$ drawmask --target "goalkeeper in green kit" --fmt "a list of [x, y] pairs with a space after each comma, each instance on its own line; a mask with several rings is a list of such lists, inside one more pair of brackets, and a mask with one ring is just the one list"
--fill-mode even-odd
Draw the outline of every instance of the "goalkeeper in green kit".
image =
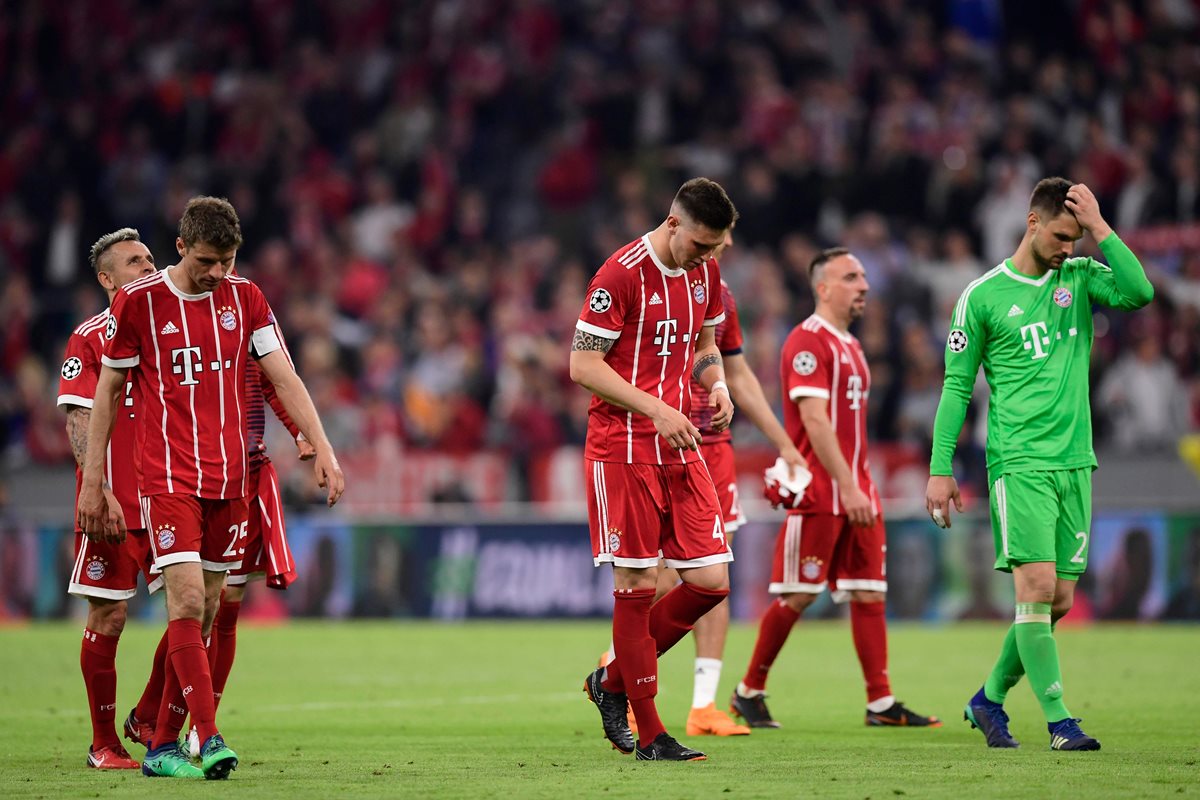
[[[962, 501], [952, 470], [952, 458], [980, 364], [991, 391], [986, 449], [996, 569], [1013, 572], [1016, 597], [1015, 621], [1008, 631], [997, 662], [982, 688], [967, 703], [964, 718], [984, 733], [989, 747], [1016, 747], [1003, 706], [1008, 691], [1026, 674], [1044, 713], [1050, 734], [1050, 748], [1057, 750], [1098, 750], [1101, 743], [1083, 732], [1066, 707], [1053, 625], [1071, 609], [1076, 582], [1087, 566], [1091, 519], [1091, 474], [1097, 465], [1093, 449], [1089, 395], [1089, 364], [1093, 340], [1092, 303], [1128, 311], [1148, 305], [1154, 293], [1139, 261], [1102, 218], [1095, 196], [1085, 185], [1048, 177], [1037, 184], [1031, 198], [1026, 231], [1014, 255], [967, 286], [954, 308], [945, 354], [945, 380], [936, 418], [926, 506], [937, 525], [950, 527], [951, 501], [961, 513]], [[1096, 240], [1108, 266], [1091, 258], [1071, 258], [1074, 246], [1086, 230]]]

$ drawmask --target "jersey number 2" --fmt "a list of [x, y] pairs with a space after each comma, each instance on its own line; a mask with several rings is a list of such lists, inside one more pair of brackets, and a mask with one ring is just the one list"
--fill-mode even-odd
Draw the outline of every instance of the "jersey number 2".
[[1088, 533], [1084, 531], [1081, 531], [1076, 534], [1076, 538], [1082, 541], [1079, 548], [1075, 555], [1070, 559], [1071, 563], [1081, 564], [1084, 563], [1083, 554], [1087, 547], [1088, 543]]
[[244, 521], [239, 524], [230, 525], [228, 533], [232, 536], [229, 546], [223, 554], [224, 558], [234, 558], [240, 554], [244, 554], [244, 546], [239, 547], [239, 541], [247, 539], [247, 531], [248, 521]]

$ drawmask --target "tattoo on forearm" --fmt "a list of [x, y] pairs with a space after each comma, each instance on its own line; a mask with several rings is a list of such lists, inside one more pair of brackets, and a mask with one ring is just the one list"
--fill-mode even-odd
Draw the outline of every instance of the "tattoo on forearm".
[[700, 381], [700, 375], [711, 366], [722, 364], [721, 356], [714, 354], [709, 354], [697, 360], [694, 365], [692, 372], [692, 376], [696, 381]]
[[68, 413], [67, 422], [68, 437], [78, 466], [82, 469], [85, 463], [87, 446], [88, 430], [90, 422], [91, 410], [84, 408], [75, 408]]
[[606, 353], [612, 348], [615, 340], [588, 333], [577, 329], [575, 332], [572, 344], [572, 351], [595, 351]]

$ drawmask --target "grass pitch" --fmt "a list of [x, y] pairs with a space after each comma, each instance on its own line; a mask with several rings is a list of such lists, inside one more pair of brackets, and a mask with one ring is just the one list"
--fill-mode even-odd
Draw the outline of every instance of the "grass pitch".
[[[1063, 627], [1058, 633], [1069, 706], [1103, 745], [1101, 753], [1052, 753], [1040, 712], [1025, 683], [1015, 688], [1008, 704], [1020, 750], [993, 751], [961, 719], [962, 704], [978, 688], [998, 649], [1004, 630], [1000, 625], [894, 626], [891, 632], [891, 676], [897, 695], [922, 713], [938, 713], [947, 724], [940, 730], [869, 729], [864, 726], [861, 680], [846, 623], [799, 623], [771, 676], [771, 709], [785, 728], [731, 739], [684, 739], [710, 754], [707, 763], [641, 764], [608, 748], [594, 707], [584, 699], [580, 684], [609, 638], [602, 623], [476, 623], [452, 625], [405, 623], [294, 623], [281, 627], [242, 626], [235, 668], [217, 722], [242, 763], [225, 784], [147, 779], [136, 773], [97, 772], [84, 767], [90, 733], [78, 663], [78, 623], [0, 629], [0, 798], [162, 797], [331, 798], [668, 798], [1123, 797], [1200, 797], [1200, 631], [1193, 627]], [[681, 739], [691, 695], [691, 643], [685, 641], [660, 664], [659, 708], [669, 729]], [[131, 624], [119, 648], [118, 721], [135, 703], [160, 629]], [[731, 633], [719, 701], [726, 699], [745, 665], [756, 631], [737, 625]]]

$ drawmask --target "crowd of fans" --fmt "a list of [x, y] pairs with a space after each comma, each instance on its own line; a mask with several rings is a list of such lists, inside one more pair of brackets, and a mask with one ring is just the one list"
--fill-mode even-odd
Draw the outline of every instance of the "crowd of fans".
[[1159, 232], [1137, 247], [1158, 290], [1155, 304], [1137, 315], [1097, 315], [1095, 410], [1102, 440], [1127, 448], [1170, 448], [1200, 417], [1200, 243], [1193, 234], [1200, 217], [1200, 19], [1188, 0], [1046, 2], [865, 0], [800, 4], [776, 0], [307, 0], [39, 3], [9, 2], [0, 26], [0, 409], [5, 463], [71, 463], [54, 397], [64, 338], [104, 303], [86, 260], [87, 246], [107, 229], [136, 226], [162, 266], [174, 262], [175, 223], [187, 198], [200, 193], [228, 196], [241, 215], [245, 239], [237, 269], [261, 285], [285, 328], [293, 354], [340, 453], [381, 445], [464, 453], [492, 447], [522, 461], [582, 439], [588, 396], [567, 378], [568, 347], [589, 276], [611, 251], [659, 224], [680, 181], [701, 174], [723, 182], [742, 214], [722, 270], [738, 298], [750, 361], [771, 398], [778, 398], [778, 351], [786, 332], [812, 309], [806, 264], [823, 245], [845, 244], [865, 263], [872, 286], [870, 308], [858, 331], [873, 365], [872, 427], [875, 438], [927, 448], [940, 389], [943, 344], [951, 306], [967, 282], [1011, 253], [1023, 230], [1029, 192], [1040, 176], [1059, 174], [1090, 185], [1118, 233]]

